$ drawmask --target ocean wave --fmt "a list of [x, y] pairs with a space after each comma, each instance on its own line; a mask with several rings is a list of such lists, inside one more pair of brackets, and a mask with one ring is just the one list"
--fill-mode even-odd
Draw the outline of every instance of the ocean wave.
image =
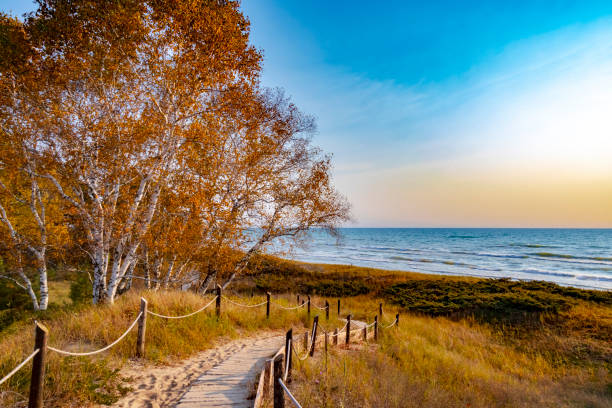
[[519, 272], [521, 272], [531, 274], [562, 277], [570, 278], [574, 278], [577, 276], [574, 274], [561, 272], [549, 271], [542, 270], [536, 269], [524, 269]]
[[515, 243], [511, 243], [507, 246], [514, 247], [534, 248], [558, 248], [558, 246], [549, 245], [537, 244], [533, 244]]

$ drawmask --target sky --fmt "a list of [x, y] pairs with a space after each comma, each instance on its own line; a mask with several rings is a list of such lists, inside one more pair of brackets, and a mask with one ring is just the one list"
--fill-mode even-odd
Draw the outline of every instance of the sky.
[[[612, 227], [612, 1], [395, 1], [377, 2], [350, 1], [244, 0], [241, 8], [251, 21], [251, 42], [264, 53], [262, 85], [283, 88], [301, 110], [317, 117], [318, 129], [312, 141], [333, 155], [335, 186], [353, 204], [353, 227]], [[0, 0], [0, 9], [18, 14], [34, 9], [29, 1]]]

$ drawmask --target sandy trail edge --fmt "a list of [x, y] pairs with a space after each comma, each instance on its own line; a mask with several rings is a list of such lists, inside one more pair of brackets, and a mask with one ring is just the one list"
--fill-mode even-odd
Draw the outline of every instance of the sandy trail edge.
[[250, 346], [257, 341], [282, 334], [282, 332], [266, 331], [255, 336], [232, 341], [201, 352], [189, 358], [167, 366], [158, 366], [148, 365], [135, 360], [129, 362], [119, 371], [122, 377], [133, 378], [129, 384], [134, 390], [111, 406], [115, 408], [153, 408], [173, 406], [188, 389], [192, 382], [196, 380], [201, 374], [219, 364], [237, 352]]

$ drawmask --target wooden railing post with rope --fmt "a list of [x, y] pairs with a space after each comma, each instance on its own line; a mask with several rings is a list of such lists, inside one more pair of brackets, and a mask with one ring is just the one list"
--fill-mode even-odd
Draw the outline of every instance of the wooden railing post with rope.
[[[47, 345], [48, 331], [42, 324], [36, 322], [34, 351], [4, 377], [0, 379], [0, 385], [6, 381], [29, 362], [33, 360], [28, 408], [43, 408], [43, 400], [45, 364], [47, 350], [66, 356], [88, 356], [100, 353], [110, 349], [121, 341], [138, 325], [136, 356], [143, 358], [145, 354], [145, 341], [147, 314], [164, 319], [181, 319], [189, 317], [201, 312], [216, 302], [216, 316], [220, 319], [222, 290], [218, 284], [216, 290], [216, 296], [198, 310], [181, 316], [169, 316], [160, 314], [148, 309], [148, 301], [141, 297], [140, 311], [131, 324], [116, 340], [100, 349], [87, 352], [76, 352], [59, 349]], [[329, 334], [321, 325], [322, 334], [318, 334], [319, 330], [319, 315], [313, 318], [312, 334], [305, 330], [302, 351], [305, 355], [301, 358], [297, 353], [292, 328], [286, 334], [284, 349], [279, 350], [273, 359], [267, 361], [260, 377], [260, 381], [257, 391], [255, 407], [259, 407], [263, 397], [270, 392], [270, 379], [273, 379], [274, 401], [274, 407], [284, 407], [284, 395], [286, 394], [296, 407], [302, 408], [287, 387], [292, 378], [293, 354], [301, 361], [315, 355], [317, 341], [324, 340], [325, 360], [327, 365], [327, 353]], [[374, 341], [378, 340], [380, 329], [386, 330], [394, 326], [399, 327], [399, 313], [395, 315], [395, 320], [386, 326], [381, 325], [382, 315], [382, 304], [379, 304], [379, 314], [374, 317], [374, 322], [369, 324], [354, 320], [357, 329], [361, 328], [364, 343], [368, 338], [368, 328], [372, 327]], [[247, 308], [260, 307], [266, 304], [266, 315], [269, 319], [272, 302], [281, 309], [296, 310], [305, 306], [304, 300], [295, 307], [289, 307], [277, 302], [273, 302], [271, 294], [267, 292], [265, 302], [254, 304], [243, 304], [226, 297], [227, 301], [231, 304]], [[346, 323], [342, 329], [334, 328], [332, 344], [338, 346], [338, 337], [346, 329], [346, 346], [350, 346], [352, 323], [352, 314], [347, 314]], [[329, 314], [329, 303], [326, 299], [324, 308], [313, 304], [317, 309], [326, 311], [326, 319]], [[309, 295], [307, 299], [309, 312], [312, 300]], [[318, 338], [324, 335], [324, 339]], [[309, 344], [309, 333], [311, 336]]]
[[351, 314], [347, 315], [346, 336], [345, 344], [348, 345], [349, 345], [350, 341], [351, 321]]
[[146, 330], [147, 308], [148, 304], [146, 299], [141, 298], [140, 313], [140, 318], [138, 324], [137, 347], [136, 355], [140, 358], [144, 358], [145, 354], [145, 338]]
[[48, 329], [40, 323], [36, 322], [35, 333], [35, 344], [34, 348], [36, 353], [34, 357], [31, 375], [30, 391], [29, 394], [28, 408], [43, 408], [43, 402], [44, 379], [45, 369], [45, 363], [47, 347]]
[[374, 316], [374, 340], [377, 341], [378, 339], [378, 315]]
[[309, 355], [312, 357], [314, 355], [316, 343], [318, 327], [318, 315], [314, 317], [311, 341], [311, 347]]
[[284, 390], [283, 390], [280, 382], [282, 378], [283, 370], [283, 355], [279, 353], [274, 359], [273, 363], [274, 371], [273, 376], [274, 384], [273, 388], [274, 392], [274, 408], [285, 408], [285, 403]]
[[293, 329], [291, 329], [286, 333], [285, 352], [286, 357], [287, 373], [286, 382], [289, 383], [291, 382], [292, 359], [293, 337]]
[[221, 306], [222, 290], [221, 286], [218, 284], [216, 286], [216, 296], [217, 294], [216, 303], [216, 313], [217, 319], [219, 319], [221, 311]]

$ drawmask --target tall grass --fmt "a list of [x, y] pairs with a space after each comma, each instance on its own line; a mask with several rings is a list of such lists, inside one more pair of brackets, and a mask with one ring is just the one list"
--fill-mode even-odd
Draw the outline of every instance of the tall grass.
[[542, 406], [608, 407], [612, 405], [611, 375], [605, 364], [578, 365], [556, 364], [545, 354], [537, 351], [541, 345], [521, 348], [504, 343], [492, 329], [469, 321], [455, 322], [442, 317], [434, 318], [402, 314], [400, 327], [385, 331], [378, 345], [352, 346], [350, 350], [332, 348], [327, 359], [322, 355], [298, 365], [291, 388], [304, 407], [527, 407]]
[[[152, 364], [162, 364], [182, 359], [231, 339], [261, 331], [278, 332], [292, 326], [303, 327], [308, 320], [304, 310], [285, 311], [273, 306], [270, 320], [266, 319], [264, 307], [246, 309], [223, 302], [221, 318], [217, 320], [213, 303], [209, 309], [185, 319], [168, 320], [149, 315], [147, 319], [146, 344], [146, 360]], [[50, 329], [49, 345], [69, 351], [88, 351], [101, 348], [118, 338], [138, 315], [141, 295], [148, 300], [150, 310], [167, 315], [182, 315], [197, 310], [210, 300], [189, 292], [131, 292], [119, 299], [114, 305], [92, 306], [83, 306], [79, 309], [56, 310], [49, 314], [36, 317]], [[63, 357], [49, 350], [45, 383], [45, 406], [80, 407], [96, 404], [110, 404], [129, 391], [129, 383], [119, 375], [119, 369], [129, 359], [134, 358], [136, 346], [135, 328], [124, 340], [108, 351], [98, 355], [87, 357]], [[7, 373], [33, 351], [33, 318], [10, 327], [1, 333], [0, 344], [0, 373]], [[31, 362], [0, 387], [0, 407], [18, 405], [27, 399]], [[257, 295], [251, 299], [240, 299], [241, 302], [258, 303], [266, 299]], [[295, 305], [283, 299], [276, 299], [288, 305]]]

